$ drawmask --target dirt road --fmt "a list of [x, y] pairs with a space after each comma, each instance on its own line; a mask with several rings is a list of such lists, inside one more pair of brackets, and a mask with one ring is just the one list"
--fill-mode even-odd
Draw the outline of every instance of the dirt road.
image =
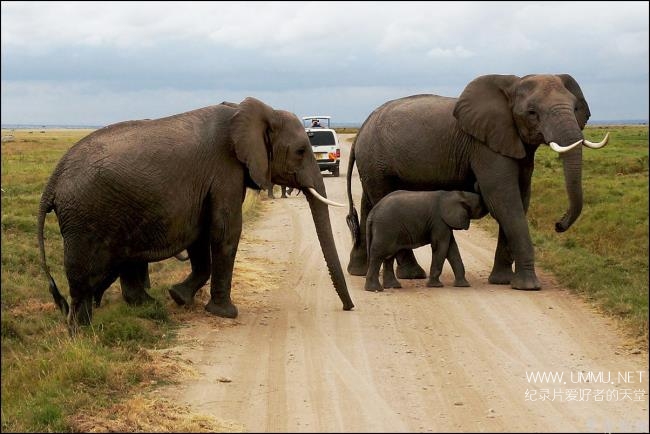
[[[210, 317], [190, 323], [181, 333], [183, 358], [190, 360], [199, 375], [163, 392], [198, 412], [233, 422], [232, 426], [250, 432], [332, 432], [523, 431], [548, 432], [595, 431], [648, 431], [648, 355], [625, 344], [613, 323], [555, 284], [549, 275], [537, 270], [544, 289], [538, 292], [519, 291], [487, 283], [496, 241], [476, 228], [455, 232], [472, 288], [426, 288], [424, 280], [402, 281], [404, 288], [372, 293], [363, 290], [364, 278], [345, 274], [356, 309], [344, 312], [328, 276], [305, 199], [301, 196], [264, 201], [264, 215], [252, 230], [246, 230], [238, 254], [238, 268], [258, 277], [245, 288], [233, 287], [233, 297], [240, 310], [236, 321]], [[342, 264], [346, 268], [351, 240], [345, 222], [346, 208], [329, 209]], [[342, 176], [325, 178], [329, 198], [345, 203], [345, 178], [350, 137], [344, 137]], [[430, 251], [425, 247], [415, 251], [420, 263], [428, 270]], [[441, 280], [449, 286], [454, 280], [447, 262]], [[355, 170], [354, 188], [358, 207], [361, 187]], [[531, 376], [556, 374], [556, 378], [534, 381]]]

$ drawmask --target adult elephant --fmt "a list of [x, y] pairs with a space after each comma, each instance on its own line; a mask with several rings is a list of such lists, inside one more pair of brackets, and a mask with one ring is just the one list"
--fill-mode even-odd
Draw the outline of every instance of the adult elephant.
[[[144, 289], [148, 263], [162, 260], [187, 250], [192, 270], [188, 277], [169, 291], [178, 304], [190, 303], [198, 289], [210, 278], [210, 300], [204, 308], [220, 317], [235, 318], [238, 312], [230, 297], [233, 267], [242, 228], [242, 205], [247, 187], [259, 190], [266, 188], [271, 182], [302, 189], [309, 203], [319, 240], [335, 288], [346, 311], [353, 308], [337, 253], [330, 225], [325, 186], [302, 123], [294, 114], [273, 108], [254, 98], [247, 98], [239, 104], [223, 103], [160, 119], [123, 122], [99, 129], [78, 142], [59, 161], [43, 192], [38, 216], [38, 238], [42, 264], [55, 302], [67, 316], [71, 331], [79, 324], [89, 324], [92, 317], [92, 298], [100, 294], [119, 277], [126, 302], [136, 304], [151, 299]], [[46, 265], [43, 232], [46, 215], [52, 209], [57, 215], [64, 242], [64, 262], [71, 298], [70, 306], [59, 291]]]
[[[499, 223], [498, 243], [489, 283], [508, 284], [517, 289], [537, 290], [541, 287], [534, 268], [534, 251], [525, 214], [529, 205], [535, 152], [541, 144], [548, 143], [562, 155], [565, 181], [569, 203], [568, 210], [555, 226], [557, 232], [566, 231], [580, 215], [583, 201], [581, 180], [582, 144], [592, 147], [600, 147], [606, 144], [608, 136], [600, 143], [592, 143], [584, 139], [582, 131], [590, 115], [589, 107], [578, 84], [569, 74], [554, 75], [528, 75], [522, 78], [512, 75], [487, 75], [478, 77], [468, 84], [458, 99], [433, 95], [415, 95], [387, 102], [374, 111], [363, 124], [353, 145], [347, 175], [347, 185], [350, 210], [347, 219], [355, 240], [348, 266], [349, 274], [365, 276], [367, 268], [365, 225], [368, 213], [381, 198], [395, 190], [471, 190], [477, 180], [489, 212]], [[415, 260], [411, 250], [398, 254], [398, 278], [424, 278], [425, 273]], [[351, 173], [356, 160], [363, 189], [360, 226], [351, 195]]]

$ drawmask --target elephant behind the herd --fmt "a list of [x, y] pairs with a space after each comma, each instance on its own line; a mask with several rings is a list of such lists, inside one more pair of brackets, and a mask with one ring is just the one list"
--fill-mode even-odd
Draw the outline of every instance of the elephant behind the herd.
[[[238, 314], [230, 296], [233, 267], [242, 228], [242, 205], [247, 187], [259, 190], [267, 187], [271, 182], [301, 189], [309, 203], [320, 244], [335, 288], [346, 311], [354, 308], [337, 254], [330, 222], [324, 183], [302, 123], [294, 114], [273, 108], [250, 96], [239, 104], [223, 103], [160, 119], [122, 122], [99, 129], [77, 142], [59, 161], [43, 192], [38, 216], [38, 237], [42, 266], [49, 280], [50, 291], [58, 307], [68, 315], [68, 325], [73, 332], [79, 324], [89, 324], [92, 317], [92, 299], [101, 299], [101, 295], [119, 276], [124, 300], [135, 305], [152, 299], [145, 290], [148, 263], [169, 258], [187, 249], [192, 271], [184, 281], [172, 287], [170, 294], [179, 305], [191, 303], [197, 290], [210, 279], [210, 300], [204, 308], [217, 316], [233, 318]], [[46, 214], [52, 210], [56, 213], [64, 243], [64, 262], [71, 300], [70, 306], [59, 291], [46, 264], [43, 230]]]
[[[348, 224], [356, 240], [350, 253], [348, 272], [354, 275], [366, 275], [368, 264], [366, 248], [366, 219], [371, 209], [383, 197], [395, 190], [471, 190], [476, 180], [480, 185], [483, 198], [491, 214], [499, 222], [499, 233], [493, 268], [489, 278], [491, 284], [509, 284], [515, 289], [537, 290], [541, 287], [535, 271], [533, 247], [525, 214], [529, 205], [535, 152], [540, 144], [548, 144], [562, 155], [569, 206], [565, 214], [556, 224], [556, 232], [566, 231], [580, 215], [582, 208], [582, 144], [596, 149], [607, 144], [608, 135], [599, 144], [585, 140], [582, 131], [591, 114], [578, 83], [568, 74], [555, 75], [529, 75], [521, 78], [513, 75], [492, 75], [480, 76], [468, 84], [458, 99], [428, 94], [411, 96], [387, 102], [375, 110], [362, 125], [351, 150], [347, 176], [347, 189], [349, 205]], [[404, 278], [424, 278], [426, 273], [417, 263], [411, 250], [403, 250], [397, 255], [398, 265], [397, 276]], [[351, 178], [355, 161], [363, 189], [360, 222], [351, 197]]]

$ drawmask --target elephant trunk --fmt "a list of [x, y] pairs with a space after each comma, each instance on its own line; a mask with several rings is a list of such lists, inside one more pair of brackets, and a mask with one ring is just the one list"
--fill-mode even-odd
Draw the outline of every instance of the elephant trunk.
[[[556, 232], [565, 232], [577, 219], [581, 213], [583, 204], [582, 181], [582, 146], [580, 144], [572, 149], [560, 154], [563, 161], [563, 165], [566, 191], [569, 203], [569, 207], [563, 216], [555, 225]], [[581, 132], [573, 135], [570, 140], [562, 140], [561, 143], [573, 143], [577, 141], [581, 142], [583, 139]]]
[[[349, 293], [338, 255], [330, 222], [328, 206], [319, 200], [311, 193], [310, 189], [305, 189], [304, 192], [309, 204], [320, 244], [333, 284], [340, 299], [342, 301], [344, 310], [351, 310], [354, 306]], [[321, 196], [326, 196], [324, 185], [321, 180], [320, 184], [316, 189]]]

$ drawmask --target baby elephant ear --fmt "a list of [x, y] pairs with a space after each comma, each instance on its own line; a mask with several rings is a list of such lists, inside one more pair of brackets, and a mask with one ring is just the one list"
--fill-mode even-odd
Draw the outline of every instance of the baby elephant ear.
[[239, 104], [239, 110], [232, 116], [230, 127], [234, 149], [237, 159], [246, 166], [251, 179], [261, 189], [266, 189], [271, 183], [270, 162], [272, 154], [272, 148], [271, 139], [273, 128], [278, 122], [276, 113], [271, 107], [252, 97], [248, 97]]
[[470, 223], [470, 218], [467, 210], [464, 204], [464, 199], [460, 196], [458, 192], [445, 192], [440, 202], [441, 216], [443, 220], [450, 228], [458, 230], [468, 230]]

